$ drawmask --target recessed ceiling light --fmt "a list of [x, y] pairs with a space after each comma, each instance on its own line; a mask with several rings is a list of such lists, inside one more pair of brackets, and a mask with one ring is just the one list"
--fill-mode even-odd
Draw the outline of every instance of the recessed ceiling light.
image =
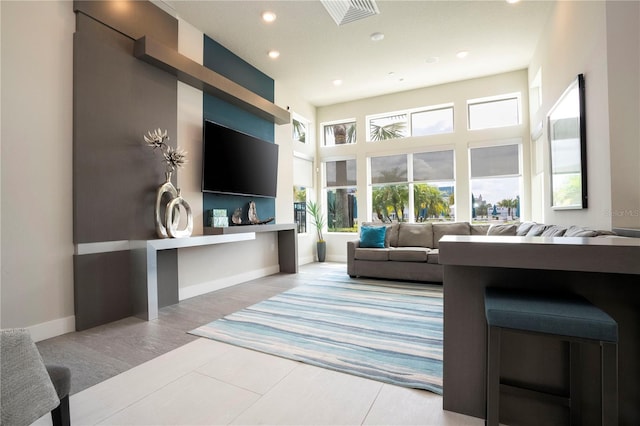
[[506, 0], [506, 2], [510, 4], [514, 4], [520, 2], [520, 0]]
[[429, 64], [433, 64], [439, 62], [439, 57], [431, 56], [433, 57], [430, 57], [426, 58], [425, 62]]
[[462, 59], [466, 58], [468, 56], [469, 52], [467, 51], [461, 51], [456, 54], [456, 56], [457, 58]]
[[370, 37], [372, 41], [380, 41], [384, 39], [384, 34], [379, 32], [375, 32], [371, 34]]
[[332, 81], [334, 82], [332, 82], [334, 86], [338, 86], [342, 85], [343, 81], [344, 80], [338, 79], [334, 80]]
[[277, 17], [275, 13], [270, 11], [266, 11], [262, 13], [262, 18], [264, 22], [270, 23], [276, 20], [276, 16]]
[[273, 59], [275, 59], [279, 57], [280, 56], [280, 52], [276, 50], [272, 50], [268, 52], [268, 56]]

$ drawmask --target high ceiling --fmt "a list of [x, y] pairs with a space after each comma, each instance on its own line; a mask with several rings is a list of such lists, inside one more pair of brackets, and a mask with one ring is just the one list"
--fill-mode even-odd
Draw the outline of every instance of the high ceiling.
[[[291, 1], [222, 1], [160, 0], [162, 7], [188, 22], [234, 53], [313, 105], [320, 106], [526, 68], [553, 7], [553, 1], [527, 1], [511, 4], [503, 0], [485, 1], [425, 1], [377, 0], [379, 14], [340, 26], [336, 24], [319, 0]], [[263, 11], [273, 11], [278, 18], [269, 25], [261, 20]], [[384, 40], [372, 41], [371, 35], [378, 32], [384, 34]], [[275, 49], [281, 53], [277, 59], [270, 59], [268, 52]], [[462, 60], [455, 56], [459, 51], [469, 51], [468, 56]], [[344, 82], [339, 86], [334, 86], [333, 81], [339, 79]]]

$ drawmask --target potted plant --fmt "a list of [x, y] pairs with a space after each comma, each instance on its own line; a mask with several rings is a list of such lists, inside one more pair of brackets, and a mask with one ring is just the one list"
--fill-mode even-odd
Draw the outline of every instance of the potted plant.
[[310, 200], [307, 204], [307, 210], [311, 216], [312, 222], [316, 229], [317, 235], [317, 254], [319, 262], [324, 262], [326, 255], [326, 242], [323, 237], [322, 232], [325, 223], [323, 214], [320, 205]]

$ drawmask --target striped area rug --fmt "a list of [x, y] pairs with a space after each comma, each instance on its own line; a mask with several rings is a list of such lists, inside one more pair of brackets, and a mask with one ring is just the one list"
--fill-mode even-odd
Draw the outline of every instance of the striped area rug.
[[392, 384], [427, 390], [442, 395], [443, 302], [441, 286], [383, 281], [344, 279], [319, 279], [315, 278], [309, 282], [191, 331], [192, 334], [291, 359]]

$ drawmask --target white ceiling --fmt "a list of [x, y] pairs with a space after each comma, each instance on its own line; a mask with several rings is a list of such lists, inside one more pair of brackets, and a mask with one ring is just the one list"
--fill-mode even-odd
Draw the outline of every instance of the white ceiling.
[[[221, 1], [163, 0], [163, 7], [172, 9], [175, 15], [185, 20], [252, 65], [314, 105], [320, 106], [526, 68], [553, 7], [553, 1], [525, 1], [511, 5], [504, 0], [482, 1], [431, 1], [377, 0], [380, 14], [340, 26], [336, 24], [318, 0], [278, 1]], [[267, 10], [275, 12], [278, 18], [271, 24], [262, 23], [261, 14]], [[374, 42], [369, 37], [376, 31], [385, 35], [382, 41]], [[266, 54], [273, 49], [281, 51], [280, 57], [274, 61]], [[463, 50], [470, 51], [465, 59], [456, 59], [456, 53]], [[331, 83], [337, 78], [344, 81], [338, 88]], [[428, 63], [427, 58], [438, 57], [438, 63]]]

